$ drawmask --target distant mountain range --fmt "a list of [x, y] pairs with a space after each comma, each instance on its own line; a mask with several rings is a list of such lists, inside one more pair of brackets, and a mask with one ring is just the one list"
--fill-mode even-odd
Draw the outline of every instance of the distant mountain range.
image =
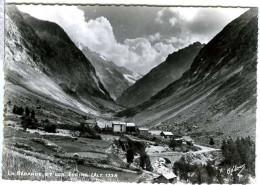
[[129, 107], [134, 107], [141, 104], [146, 101], [147, 101], [154, 95], [166, 87], [171, 83], [180, 78], [184, 72], [188, 70], [195, 57], [203, 46], [200, 42], [196, 42], [187, 47], [173, 53], [169, 55], [165, 61], [153, 69], [125, 91], [116, 101], [118, 103], [124, 106]]
[[[258, 9], [250, 9], [239, 17], [231, 22], [206, 45], [199, 52], [192, 63], [190, 69], [183, 74], [181, 78], [175, 81], [159, 92], [146, 102], [136, 107], [118, 113], [117, 116], [124, 117], [128, 117], [133, 120], [138, 124], [153, 128], [161, 128], [185, 134], [194, 134], [194, 137], [199, 135], [217, 137], [250, 136], [255, 137], [256, 119], [256, 99], [257, 93], [256, 89], [257, 81], [257, 77], [256, 73], [257, 69], [257, 49], [258, 27]], [[133, 92], [128, 98], [129, 100], [136, 95]]]
[[130, 86], [136, 82], [136, 80], [142, 77], [137, 72], [136, 74], [123, 67], [120, 67], [111, 61], [110, 61], [103, 56], [90, 50], [85, 46], [85, 48], [83, 45], [82, 50], [83, 54], [86, 56], [94, 67], [98, 76], [100, 79], [102, 83], [109, 93], [111, 97], [115, 100]]

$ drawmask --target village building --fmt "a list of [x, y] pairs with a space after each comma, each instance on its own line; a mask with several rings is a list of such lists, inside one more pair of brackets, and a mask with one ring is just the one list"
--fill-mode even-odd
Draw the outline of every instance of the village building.
[[195, 144], [194, 143], [194, 140], [189, 136], [184, 136], [182, 137], [184, 142], [186, 142], [186, 144], [191, 145]]
[[161, 132], [163, 131], [159, 130], [150, 130], [149, 133], [151, 136], [157, 137], [161, 137]]
[[177, 183], [177, 176], [172, 172], [168, 173], [165, 173], [161, 174], [157, 177], [155, 177], [153, 181], [154, 181], [154, 183]]
[[171, 132], [161, 132], [161, 134], [160, 134], [163, 138], [168, 139], [174, 138], [173, 137], [173, 133]]
[[137, 131], [137, 127], [135, 123], [126, 123], [126, 132], [131, 133], [133, 133]]
[[112, 123], [113, 133], [125, 133], [126, 131], [126, 123], [118, 121], [113, 121]]
[[182, 135], [180, 132], [175, 132], [173, 138], [171, 139], [173, 139], [176, 146], [181, 146], [183, 144], [183, 140]]
[[181, 146], [183, 143], [183, 138], [181, 137], [174, 137], [173, 140], [174, 138], [175, 146]]
[[147, 136], [149, 135], [149, 130], [150, 129], [141, 127], [137, 129], [139, 130], [137, 131], [138, 133], [138, 135]]
[[85, 123], [83, 124], [90, 126], [95, 126], [96, 124], [96, 119], [89, 119], [85, 120]]
[[96, 123], [96, 124], [94, 128], [94, 129], [103, 133], [112, 133], [113, 131], [112, 122], [105, 121], [101, 121], [99, 119]]

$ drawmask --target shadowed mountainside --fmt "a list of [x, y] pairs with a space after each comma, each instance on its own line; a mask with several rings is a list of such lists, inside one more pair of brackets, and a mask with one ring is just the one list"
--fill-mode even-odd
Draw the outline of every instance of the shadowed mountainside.
[[[6, 6], [6, 29], [5, 54], [6, 52], [5, 72], [6, 80], [11, 83], [9, 87], [17, 85], [29, 91], [60, 103], [68, 105], [84, 112], [92, 113], [96, 113], [100, 111], [113, 110], [119, 108], [114, 103], [109, 94], [103, 86], [96, 74], [95, 69], [89, 61], [84, 55], [69, 38], [62, 28], [60, 28], [57, 24], [46, 21], [42, 21], [20, 12], [13, 4]], [[11, 95], [6, 94], [6, 98]]]
[[129, 107], [133, 107], [139, 105], [144, 102], [149, 100], [150, 98], [168, 85], [181, 77], [184, 72], [188, 70], [195, 57], [203, 46], [203, 45], [198, 42], [196, 42], [187, 47], [180, 50], [171, 54], [167, 57], [166, 61], [162, 63], [153, 69], [125, 91], [116, 101], [118, 103], [124, 106]]
[[172, 83], [154, 96], [148, 101], [137, 107], [116, 114], [122, 117], [130, 117], [140, 125], [145, 125], [149, 127], [162, 128], [176, 132], [181, 132], [184, 134], [210, 135], [218, 137], [241, 136], [250, 136], [255, 137], [256, 117], [256, 94], [257, 48], [258, 24], [258, 9], [251, 9], [239, 17], [231, 22], [204, 47], [200, 51], [194, 60], [189, 70], [178, 80]]

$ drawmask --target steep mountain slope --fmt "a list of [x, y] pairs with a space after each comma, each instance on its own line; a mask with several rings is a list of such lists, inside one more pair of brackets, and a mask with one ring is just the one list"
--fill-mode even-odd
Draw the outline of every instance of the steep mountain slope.
[[203, 46], [203, 45], [197, 42], [189, 46], [171, 54], [167, 57], [166, 61], [154, 68], [147, 74], [144, 76], [133, 85], [129, 88], [117, 99], [117, 103], [129, 107], [133, 107], [139, 105], [144, 102], [149, 100], [150, 98], [168, 85], [181, 77], [184, 72], [188, 70], [195, 57]]
[[257, 52], [258, 20], [258, 9], [251, 9], [230, 23], [203, 48], [196, 57], [189, 70], [178, 80], [174, 82], [151, 98], [151, 100], [135, 108], [119, 113], [118, 115], [129, 116], [135, 114], [133, 118], [139, 125], [146, 125], [152, 127], [163, 127], [173, 131], [179, 131], [185, 134], [191, 134], [203, 136], [207, 135], [221, 138], [232, 136], [250, 136], [255, 137], [256, 117], [256, 83]]
[[118, 66], [117, 66], [111, 61], [109, 61], [104, 57], [94, 52], [93, 52], [86, 47], [85, 46], [82, 50], [83, 53], [89, 60], [94, 67], [98, 76], [100, 79], [105, 88], [109, 93], [111, 97], [115, 100], [122, 92], [126, 90], [129, 86], [128, 80], [118, 71]]
[[[84, 112], [93, 113], [98, 113], [100, 109], [109, 110], [116, 108], [108, 93], [96, 75], [94, 68], [88, 60], [69, 38], [65, 32], [56, 24], [50, 22], [38, 20], [25, 14], [22, 15], [15, 6], [9, 5], [6, 8], [6, 20], [5, 63], [5, 74], [7, 82], [11, 84], [5, 88], [15, 88], [16, 85], [26, 90], [68, 106], [73, 107]], [[6, 94], [6, 98], [11, 97], [15, 98], [12, 94]], [[14, 93], [14, 90], [9, 89], [9, 93]]]
[[[121, 73], [125, 79], [126, 81], [127, 79], [128, 86], [129, 86], [133, 85], [136, 81], [143, 77], [143, 75], [137, 72], [131, 71], [124, 67], [125, 66], [120, 66], [116, 65], [113, 61], [109, 61], [108, 59], [103, 56], [98, 54], [98, 53], [92, 51], [86, 46], [81, 43], [76, 43], [76, 44], [81, 51], [85, 54], [90, 61], [94, 67], [96, 67], [95, 65], [100, 69], [106, 67], [111, 68], [112, 71], [118, 71], [115, 73]], [[93, 58], [93, 62], [89, 59]], [[108, 70], [105, 68], [104, 71]], [[98, 72], [97, 70], [97, 75], [99, 75]], [[102, 65], [100, 64], [98, 64], [101, 63], [102, 61]], [[107, 72], [103, 72], [101, 73], [105, 73]], [[121, 74], [120, 77], [121, 79]], [[98, 63], [96, 64], [94, 63]]]

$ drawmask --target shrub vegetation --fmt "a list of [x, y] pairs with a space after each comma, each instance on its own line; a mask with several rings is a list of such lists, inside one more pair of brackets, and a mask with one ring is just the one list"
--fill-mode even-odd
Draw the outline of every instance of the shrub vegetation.
[[51, 133], [56, 133], [57, 125], [53, 123], [52, 123], [47, 119], [43, 121], [43, 127], [44, 131]]
[[[173, 169], [175, 174], [179, 176], [180, 180], [192, 183], [199, 183], [197, 184], [206, 183], [210, 184], [213, 183], [217, 183], [221, 184], [226, 183], [245, 184], [249, 182], [249, 176], [255, 177], [255, 142], [249, 137], [244, 138], [238, 138], [234, 141], [233, 139], [223, 140], [221, 149], [223, 156], [223, 160], [217, 166], [214, 161], [208, 161], [206, 165], [202, 165], [185, 163], [182, 159], [174, 163]], [[237, 167], [237, 169], [234, 168]]]

